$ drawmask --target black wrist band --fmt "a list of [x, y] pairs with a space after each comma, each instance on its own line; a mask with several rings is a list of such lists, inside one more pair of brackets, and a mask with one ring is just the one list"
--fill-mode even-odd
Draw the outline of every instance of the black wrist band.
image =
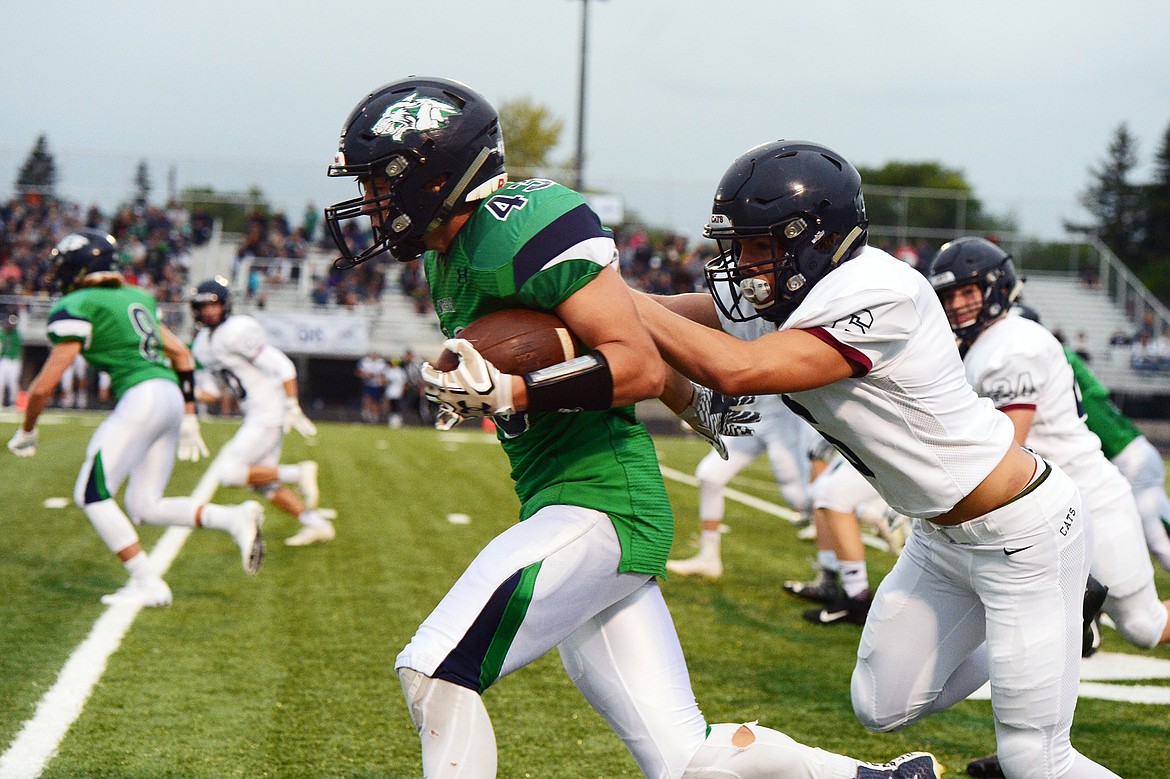
[[613, 378], [604, 355], [599, 351], [594, 351], [589, 354], [523, 375], [528, 395], [526, 412], [573, 411], [604, 410], [611, 407], [613, 400]]
[[195, 384], [193, 371], [176, 371], [178, 378], [180, 388], [185, 402], [195, 402], [195, 394], [194, 390]]

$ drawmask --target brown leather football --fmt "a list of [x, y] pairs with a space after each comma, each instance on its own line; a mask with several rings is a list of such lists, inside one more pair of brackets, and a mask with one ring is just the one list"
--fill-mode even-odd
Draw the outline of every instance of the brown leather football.
[[[524, 374], [571, 359], [582, 354], [584, 350], [561, 319], [551, 313], [525, 309], [506, 309], [483, 316], [466, 326], [457, 336], [471, 342], [481, 354], [504, 374]], [[458, 364], [457, 354], [445, 349], [433, 366], [440, 371], [454, 370]]]

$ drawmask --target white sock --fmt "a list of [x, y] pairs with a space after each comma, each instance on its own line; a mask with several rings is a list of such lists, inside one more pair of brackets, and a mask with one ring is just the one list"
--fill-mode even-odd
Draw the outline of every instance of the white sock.
[[842, 588], [848, 597], [857, 597], [869, 590], [867, 568], [865, 560], [859, 561], [840, 561], [840, 571]]
[[200, 517], [202, 527], [230, 532], [238, 521], [242, 510], [239, 506], [225, 506], [211, 503], [203, 505]]
[[299, 464], [283, 464], [277, 466], [277, 476], [279, 481], [283, 483], [295, 483], [299, 481], [301, 473], [301, 469]]
[[317, 510], [307, 509], [298, 516], [298, 520], [304, 527], [323, 527], [329, 523]]
[[140, 551], [139, 553], [127, 560], [123, 561], [124, 567], [133, 579], [148, 579], [155, 578], [157, 575], [149, 558], [145, 551]]
[[826, 550], [818, 549], [816, 558], [817, 564], [820, 568], [832, 571], [840, 571], [840, 563], [835, 552], [831, 550]]

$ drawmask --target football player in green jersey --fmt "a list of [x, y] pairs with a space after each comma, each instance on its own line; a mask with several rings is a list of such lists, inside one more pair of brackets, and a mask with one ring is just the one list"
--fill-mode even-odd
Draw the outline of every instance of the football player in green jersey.
[[19, 383], [22, 364], [23, 345], [20, 331], [18, 327], [18, 316], [14, 313], [10, 313], [0, 310], [0, 408], [16, 405], [19, 392]]
[[[626, 744], [644, 775], [651, 777], [803, 777], [815, 779], [936, 775], [932, 757], [912, 754], [880, 767], [806, 746], [756, 723], [708, 725], [695, 702], [679, 641], [658, 585], [673, 538], [673, 520], [651, 439], [634, 414], [634, 402], [660, 396], [675, 412], [688, 412], [709, 435], [733, 432], [747, 419], [734, 398], [716, 397], [666, 369], [616, 268], [616, 243], [580, 194], [543, 178], [508, 183], [498, 114], [482, 96], [457, 81], [413, 77], [380, 87], [362, 100], [345, 123], [331, 175], [357, 178], [362, 196], [326, 208], [327, 222], [347, 267], [385, 253], [402, 262], [422, 258], [439, 323], [460, 363], [448, 373], [423, 365], [427, 393], [448, 416], [492, 416], [511, 466], [522, 520], [488, 543], [395, 660], [410, 715], [421, 737], [423, 775], [429, 779], [495, 777], [497, 744], [481, 694], [500, 679], [556, 648], [574, 684]], [[524, 376], [502, 374], [458, 334], [463, 327], [487, 313], [516, 307], [557, 313], [589, 351], [585, 356]], [[350, 244], [348, 220], [369, 218], [375, 241], [360, 249]]]
[[[232, 507], [201, 503], [192, 498], [163, 498], [163, 493], [177, 457], [193, 461], [208, 454], [194, 412], [193, 359], [186, 345], [158, 321], [157, 302], [148, 292], [125, 282], [117, 267], [117, 245], [112, 236], [89, 229], [66, 235], [51, 253], [56, 278], [65, 293], [51, 308], [47, 330], [53, 349], [29, 388], [24, 422], [7, 445], [15, 455], [26, 457], [36, 454], [36, 423], [66, 369], [80, 353], [98, 369], [109, 372], [117, 405], [92, 436], [73, 496], [108, 547], [122, 563], [131, 576], [128, 585], [102, 598], [103, 603], [148, 607], [170, 605], [172, 593], [142, 547], [133, 524], [203, 527], [227, 531], [239, 547], [245, 572], [253, 575], [262, 563], [264, 548], [260, 532], [263, 514], [260, 504], [252, 500]], [[125, 512], [114, 498], [125, 481]]]

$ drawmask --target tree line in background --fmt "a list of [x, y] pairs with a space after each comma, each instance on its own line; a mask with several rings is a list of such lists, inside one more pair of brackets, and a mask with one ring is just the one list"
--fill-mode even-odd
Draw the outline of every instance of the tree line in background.
[[1065, 227], [1071, 232], [1095, 236], [1105, 243], [1162, 302], [1170, 302], [1170, 126], [1165, 130], [1154, 156], [1154, 167], [1150, 181], [1143, 183], [1133, 182], [1134, 169], [1139, 165], [1138, 142], [1123, 122], [1115, 132], [1103, 161], [1090, 168], [1090, 184], [1080, 196], [1080, 201], [1092, 218], [1084, 224], [1066, 222]]
[[[1139, 162], [1138, 141], [1123, 122], [1116, 130], [1103, 161], [1089, 169], [1089, 183], [1078, 199], [1091, 218], [1083, 223], [1066, 222], [1064, 227], [1072, 233], [1093, 236], [1104, 242], [1161, 301], [1170, 303], [1170, 126], [1156, 151], [1152, 179], [1144, 184], [1132, 180]], [[1014, 220], [987, 212], [962, 173], [937, 162], [891, 162], [880, 168], [861, 168], [871, 224], [945, 230], [960, 226], [969, 233], [1015, 232]], [[524, 97], [504, 102], [500, 108], [510, 168], [516, 178], [530, 177], [550, 168], [571, 169], [573, 161], [551, 162], [550, 153], [557, 144], [564, 124], [544, 107]], [[186, 187], [176, 198], [184, 207], [222, 220], [226, 232], [242, 232], [251, 216], [272, 211], [262, 191], [255, 186], [244, 192], [220, 192], [210, 186]], [[45, 135], [40, 135], [18, 173], [14, 189], [19, 196], [55, 196], [57, 167]], [[134, 175], [131, 203], [145, 205], [153, 188], [146, 161], [140, 162]]]

